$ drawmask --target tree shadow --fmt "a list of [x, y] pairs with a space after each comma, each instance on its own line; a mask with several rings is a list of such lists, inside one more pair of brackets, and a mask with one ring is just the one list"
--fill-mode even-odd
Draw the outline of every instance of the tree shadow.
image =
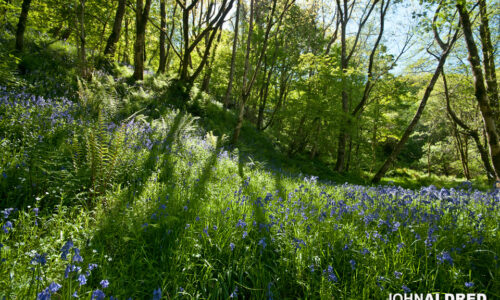
[[[185, 243], [189, 243], [184, 236], [185, 231], [189, 230], [207, 197], [208, 187], [218, 160], [218, 154], [222, 148], [223, 140], [218, 138], [216, 145], [207, 147], [210, 152], [200, 169], [199, 176], [195, 177], [194, 167], [189, 168], [186, 175], [179, 175], [176, 157], [176, 148], [182, 141], [183, 116], [179, 113], [175, 118], [166, 139], [151, 152], [146, 161], [148, 174], [157, 176], [157, 181], [153, 190], [143, 178], [143, 184], [136, 189], [134, 194], [131, 208], [124, 204], [130, 202], [130, 192], [117, 197], [116, 203], [106, 216], [101, 217], [97, 232], [92, 238], [92, 244], [100, 252], [113, 254], [113, 262], [106, 265], [106, 271], [107, 277], [117, 282], [117, 286], [126, 288], [116, 296], [125, 297], [131, 297], [143, 299], [150, 298], [152, 294], [140, 294], [146, 291], [151, 292], [159, 287], [164, 291], [173, 291], [183, 284], [175, 277], [183, 263], [181, 253]], [[133, 274], [137, 273], [146, 277], [133, 282], [124, 282], [118, 283], [123, 274]], [[191, 186], [180, 184], [187, 181], [194, 182]], [[156, 155], [161, 155], [160, 159], [156, 159]], [[169, 298], [176, 295], [167, 295]]]
[[[238, 151], [238, 171], [241, 181], [242, 191], [247, 195], [252, 206], [252, 215], [255, 223], [253, 229], [248, 233], [249, 238], [253, 240], [257, 247], [255, 255], [255, 265], [249, 266], [247, 272], [258, 272], [257, 281], [254, 281], [254, 277], [250, 276], [242, 282], [242, 287], [246, 286], [250, 286], [252, 290], [242, 290], [243, 298], [271, 298], [272, 293], [271, 290], [273, 283], [279, 280], [274, 274], [275, 270], [279, 268], [279, 264], [281, 253], [281, 249], [276, 248], [271, 230], [274, 224], [268, 215], [269, 208], [269, 203], [275, 197], [272, 193], [268, 193], [264, 198], [254, 193], [251, 186], [251, 176], [245, 174], [245, 163], [252, 160], [241, 151]], [[278, 192], [276, 196], [283, 197], [284, 193], [284, 188], [281, 184], [281, 179], [277, 173], [275, 186]], [[259, 291], [256, 295], [255, 291]]]
[[164, 176], [171, 175], [174, 167], [172, 164], [172, 150], [174, 146], [178, 141], [180, 131], [182, 130], [181, 125], [181, 121], [183, 117], [183, 113], [178, 112], [175, 116], [171, 126], [170, 127], [165, 139], [160, 143], [154, 144], [149, 153], [142, 166], [142, 171], [139, 178], [130, 178], [131, 184], [128, 188], [127, 192], [127, 201], [131, 204], [133, 204], [134, 200], [142, 194], [146, 186], [146, 183], [157, 169], [161, 154], [163, 157], [163, 162], [160, 173]]

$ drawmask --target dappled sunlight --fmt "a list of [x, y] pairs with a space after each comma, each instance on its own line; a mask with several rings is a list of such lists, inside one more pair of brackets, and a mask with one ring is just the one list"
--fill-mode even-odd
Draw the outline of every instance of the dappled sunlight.
[[60, 1], [0, 1], [0, 299], [70, 300], [165, 299], [432, 299], [500, 299], [500, 187], [499, 107], [496, 74], [493, 0], [441, 1], [412, 1], [174, 0]]

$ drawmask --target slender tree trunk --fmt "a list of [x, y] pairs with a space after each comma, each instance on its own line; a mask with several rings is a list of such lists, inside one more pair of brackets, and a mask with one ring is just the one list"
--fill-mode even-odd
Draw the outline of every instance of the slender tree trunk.
[[427, 173], [430, 178], [431, 172], [431, 146], [430, 141], [428, 141], [427, 158]]
[[81, 70], [81, 74], [82, 78], [87, 79], [89, 78], [88, 69], [87, 70], [86, 51], [86, 45], [85, 26], [84, 22], [85, 12], [85, 4], [86, 0], [80, 0], [81, 5], [80, 6], [79, 22], [80, 24], [80, 56]]
[[[351, 162], [352, 158], [353, 140], [353, 136], [350, 136], [349, 139], [349, 143], [347, 155], [346, 162], [345, 172], [348, 172], [350, 169]], [[361, 129], [360, 130], [359, 126], [356, 126], [356, 140], [358, 140], [358, 142], [356, 145], [356, 156], [357, 154], [357, 150], [359, 147], [359, 137]], [[359, 119], [355, 122], [358, 124], [359, 124]]]
[[166, 41], [166, 9], [165, 0], [161, 0], [160, 3], [160, 14], [161, 22], [160, 26], [161, 28], [160, 32], [159, 47], [159, 54], [160, 56], [159, 61], [159, 65], [157, 73], [161, 74], [165, 72], [166, 62], [165, 39]]
[[233, 40], [231, 62], [228, 85], [224, 99], [224, 108], [226, 109], [229, 107], [232, 94], [233, 81], [235, 65], [236, 55], [237, 46], [238, 34], [239, 22], [240, 4], [240, 0], [236, 0], [237, 2], [236, 13], [234, 31], [234, 36]]
[[457, 7], [460, 17], [460, 22], [469, 54], [468, 58], [472, 68], [472, 72], [474, 79], [475, 95], [478, 102], [484, 125], [488, 143], [496, 178], [497, 181], [500, 181], [500, 142], [493, 110], [488, 99], [488, 94], [484, 82], [484, 78], [480, 63], [478, 50], [473, 37], [472, 27], [467, 9], [462, 4], [458, 3]]
[[190, 59], [189, 42], [189, 10], [185, 9], [182, 10], [182, 15], [183, 41], [184, 45], [183, 58], [181, 64], [180, 80], [184, 82], [188, 80], [188, 71]]
[[264, 113], [267, 101], [269, 90], [270, 81], [273, 71], [274, 67], [271, 67], [263, 84], [264, 84], [262, 94], [261, 102], [259, 106], [259, 108], [257, 120], [257, 129], [259, 130], [263, 130]]
[[130, 62], [128, 53], [129, 47], [129, 19], [126, 15], [125, 17], [125, 46], [123, 52], [123, 56], [122, 61], [127, 64], [131, 63]]
[[143, 5], [143, 0], [137, 0], [136, 11], [136, 38], [134, 48], [134, 63], [135, 67], [133, 76], [134, 80], [143, 80], [144, 65], [145, 55], [145, 32], [151, 4], [151, 0], [146, 0], [145, 5]]
[[[218, 30], [220, 30], [225, 20], [227, 13], [231, 10], [234, 0], [224, 0], [218, 8], [218, 13], [213, 12], [214, 6], [213, 2], [210, 3], [207, 9], [208, 14], [214, 14], [213, 18], [207, 16], [209, 21], [203, 31], [201, 28], [201, 22], [202, 16], [200, 13], [199, 26], [196, 26], [194, 19], [195, 19], [195, 13], [194, 9], [199, 1], [200, 0], [192, 0], [188, 6], [186, 1], [176, 0], [182, 10], [182, 25], [183, 43], [180, 70], [180, 81], [185, 83], [187, 86], [191, 86], [196, 79], [202, 72], [208, 61], [209, 56], [212, 44], [217, 34]], [[201, 61], [196, 68], [193, 67], [191, 54], [194, 50], [198, 51], [197, 46], [205, 38], [205, 45], [203, 53], [202, 55], [200, 51]], [[191, 10], [193, 19], [192, 41], [190, 41], [189, 20]], [[191, 76], [189, 73], [189, 68], [193, 69], [194, 71]]]
[[442, 53], [435, 71], [426, 89], [416, 113], [400, 139], [389, 156], [379, 170], [375, 175], [372, 180], [373, 183], [378, 183], [382, 178], [385, 174], [396, 158], [409, 138], [415, 127], [417, 125], [432, 91], [441, 73], [441, 71], [445, 63], [447, 57], [457, 38], [458, 32], [456, 32], [450, 42], [448, 42], [447, 47]]
[[[103, 52], [102, 51], [103, 40], [105, 35], [106, 30], [109, 18], [108, 16], [105, 21], [103, 25], [102, 31], [100, 36], [99, 45], [100, 45], [99, 48], [99, 53]], [[93, 55], [94, 57], [94, 54]]]
[[456, 123], [453, 123], [453, 132], [455, 139], [456, 146], [462, 166], [464, 175], [468, 181], [469, 179], [470, 181], [470, 175], [469, 171], [468, 164], [464, 147], [464, 144], [461, 139], [457, 128]]
[[[351, 100], [349, 96], [347, 84], [346, 85], [349, 62], [356, 48], [361, 31], [373, 10], [379, 0], [374, 1], [366, 7], [367, 11], [363, 12], [363, 16], [359, 23], [357, 32], [351, 50], [347, 52], [347, 45], [346, 32], [348, 23], [351, 17], [351, 5], [355, 5], [355, 2], [348, 4], [348, 0], [343, 0], [343, 8], [340, 0], [336, 0], [337, 8], [340, 17], [341, 33], [341, 60], [342, 82], [342, 94], [341, 98], [342, 104], [342, 114], [340, 130], [338, 138], [337, 161], [334, 169], [338, 172], [344, 172], [345, 166], [347, 142], [349, 138], [349, 134], [348, 130], [351, 126], [351, 120], [349, 116], [349, 105]], [[384, 11], [384, 4], [382, 0], [382, 6], [381, 11]], [[375, 45], [378, 46], [378, 40]]]
[[[155, 49], [154, 51], [149, 58], [148, 63], [148, 65], [152, 65], [151, 64], [153, 60], [156, 56], [159, 51], [159, 49]], [[144, 59], [146, 60], [146, 53], [145, 51], [145, 55]]]
[[[197, 36], [189, 47], [189, 52], [191, 53], [193, 48], [196, 47], [197, 43], [204, 37], [206, 37], [206, 43], [202, 57], [200, 62], [198, 66], [194, 71], [192, 75], [188, 79], [188, 85], [192, 85], [192, 84], [201, 73], [209, 61], [208, 59], [212, 48], [212, 44], [218, 32], [218, 30], [222, 30], [222, 26], [225, 20], [226, 16], [231, 9], [234, 2], [234, 0], [224, 0], [221, 7], [215, 17], [205, 29]], [[212, 8], [212, 5], [208, 6]], [[209, 7], [209, 11], [211, 10]]]
[[[168, 38], [169, 41], [173, 40], [172, 39], [175, 28], [175, 17], [178, 4], [176, 3], [173, 10], [172, 14], [171, 27], [170, 32]], [[166, 55], [166, 67], [167, 69], [170, 65], [171, 60], [170, 51], [172, 47], [170, 41], [167, 46]], [[174, 51], [176, 50], [174, 49], [173, 49]]]
[[16, 38], [16, 50], [20, 52], [23, 48], [24, 44], [24, 35], [30, 7], [31, 1], [32, 0], [23, 0], [21, 12], [18, 23], [17, 27]]
[[234, 130], [232, 142], [236, 144], [240, 133], [241, 127], [243, 123], [245, 104], [250, 95], [254, 83], [261, 66], [264, 57], [266, 52], [271, 29], [274, 24], [278, 24], [278, 28], [275, 30], [279, 31], [279, 27], [286, 11], [287, 11], [296, 0], [286, 1], [283, 10], [275, 22], [273, 22], [277, 4], [277, 0], [272, 0], [272, 7], [267, 18], [267, 24], [260, 52], [257, 56], [257, 61], [253, 71], [253, 75], [248, 78], [249, 58], [251, 45], [250, 45], [253, 28], [254, 0], [251, 0], [250, 21], [249, 32], [247, 42], [245, 64], [242, 91], [242, 97], [240, 105], [240, 110], [238, 120]]
[[[455, 139], [456, 149], [462, 164], [463, 173], [467, 180], [471, 178], [468, 164], [467, 151], [468, 153], [467, 144], [467, 135], [464, 142], [460, 136], [460, 132], [458, 131], [457, 124], [450, 115], [450, 113], [447, 113], [450, 117], [452, 125], [453, 133]], [[444, 70], [442, 72], [442, 76], [445, 88], [445, 95], [448, 107], [449, 105], [449, 93], [446, 81]]]
[[495, 59], [494, 48], [492, 44], [487, 9], [486, 4], [486, 0], [479, 0], [480, 14], [481, 18], [480, 31], [480, 37], [482, 48], [485, 75], [487, 92], [491, 107], [493, 112], [493, 116], [496, 121], [496, 126], [497, 132], [500, 136], [500, 111], [498, 95], [498, 88], [495, 65]]
[[251, 45], [251, 39], [253, 34], [254, 16], [254, 0], [250, 0], [249, 32], [247, 36], [245, 57], [244, 68], [243, 80], [241, 100], [238, 117], [237, 123], [233, 133], [233, 144], [235, 144], [238, 140], [241, 129], [243, 122], [244, 116], [245, 104], [250, 94], [250, 90], [247, 90], [247, 85], [249, 68], [249, 64]]
[[298, 125], [296, 133], [293, 138], [293, 139], [290, 144], [288, 151], [288, 156], [292, 156], [297, 150], [300, 146], [300, 141], [304, 139], [303, 135], [304, 133], [304, 125], [307, 116], [304, 114], [301, 118]]
[[126, 0], [118, 0], [118, 5], [111, 34], [110, 35], [107, 41], [106, 46], [104, 51], [104, 55], [109, 55], [107, 56], [113, 57], [115, 52], [116, 47], [116, 43], [119, 41], [122, 21], [125, 13], [126, 5]]
[[452, 109], [451, 107], [449, 93], [446, 76], [444, 71], [442, 71], [442, 75], [444, 87], [447, 109], [447, 111], [452, 120], [468, 133], [468, 135], [472, 137], [475, 143], [477, 148], [486, 171], [487, 176], [489, 180], [493, 180], [494, 176], [494, 171], [491, 165], [487, 150], [486, 150], [481, 141], [480, 136], [477, 130], [473, 130], [462, 121], [458, 117]]
[[[210, 69], [210, 65], [211, 59], [209, 58], [213, 58], [215, 55], [216, 49], [218, 45], [218, 43], [216, 43], [214, 48], [213, 55], [210, 55], [210, 51], [208, 51], [208, 57], [209, 57], [202, 81], [201, 88], [202, 91], [207, 92], [208, 88], [209, 80], [211, 74]], [[205, 45], [209, 45], [209, 34], [205, 35]], [[207, 13], [205, 17], [206, 17], [206, 23], [208, 24], [210, 20], [210, 17], [208, 13]], [[199, 19], [199, 24], [201, 24], [202, 14], [200, 14]], [[202, 0], [201, 5], [203, 8], [203, 2]], [[220, 38], [221, 35], [219, 33], [218, 37]], [[217, 40], [220, 41], [220, 39]], [[201, 53], [200, 56], [202, 56]]]
[[370, 165], [370, 173], [372, 172], [376, 165], [377, 159], [377, 155], [376, 151], [378, 143], [377, 142], [378, 124], [380, 113], [379, 101], [378, 98], [375, 101], [375, 108], [373, 124], [372, 139], [371, 143], [372, 149], [372, 162]]
[[136, 80], [143, 80], [144, 61], [144, 57], [143, 53], [144, 51], [145, 35], [145, 31], [142, 27], [143, 23], [142, 21], [143, 5], [144, 5], [143, 0], [137, 0], [136, 3], [135, 14], [136, 12], [136, 34], [134, 46], [134, 71], [133, 78]]
[[279, 92], [278, 101], [274, 110], [269, 119], [268, 123], [264, 126], [262, 130], [266, 129], [273, 124], [276, 114], [278, 113], [282, 106], [286, 97], [288, 86], [288, 80], [290, 77], [290, 75], [286, 75], [283, 71], [281, 77], [279, 89]]
[[319, 118], [318, 120], [318, 124], [317, 124], [315, 137], [312, 148], [310, 156], [310, 159], [314, 159], [316, 156], [318, 149], [318, 147], [320, 136], [322, 122]]
[[347, 0], [343, 0], [344, 8], [342, 11], [340, 8], [340, 1], [337, 1], [339, 10], [341, 17], [341, 60], [342, 82], [341, 102], [342, 104], [342, 114], [340, 130], [338, 139], [337, 158], [335, 169], [338, 172], [344, 172], [346, 146], [348, 137], [346, 125], [349, 111], [349, 96], [347, 91], [346, 80], [348, 65], [349, 62], [347, 56], [347, 44], [346, 33], [348, 18], [348, 13]]
[[469, 150], [468, 152], [469, 146], [469, 138], [466, 134], [464, 137], [463, 143], [464, 147], [464, 158], [467, 171], [469, 175], [469, 180], [472, 176], [470, 171], [469, 162], [469, 154], [468, 156]]
[[389, 6], [392, 0], [388, 0], [386, 4], [384, 0], [382, 0], [381, 4], [380, 17], [380, 28], [379, 33], [374, 45], [370, 54], [368, 67], [367, 78], [362, 98], [358, 105], [356, 106], [351, 115], [354, 117], [360, 112], [361, 112], [364, 107], [365, 106], [372, 89], [376, 83], [374, 79], [373, 69], [375, 57], [378, 47], [383, 36], [385, 24], [385, 16], [387, 12]]
[[345, 170], [343, 171], [347, 172], [349, 171], [351, 156], [352, 151], [352, 147], [353, 141], [352, 136], [349, 136], [348, 140], [349, 142], [347, 151], [347, 155], [346, 159]]
[[222, 30], [220, 30], [217, 38], [217, 42], [215, 45], [209, 60], [205, 69], [205, 73], [202, 81], [201, 90], [207, 93], [209, 93], [209, 89], [211, 77], [213, 69], [212, 68], [215, 60], [216, 54], [217, 49], [220, 43], [221, 38], [222, 34]]

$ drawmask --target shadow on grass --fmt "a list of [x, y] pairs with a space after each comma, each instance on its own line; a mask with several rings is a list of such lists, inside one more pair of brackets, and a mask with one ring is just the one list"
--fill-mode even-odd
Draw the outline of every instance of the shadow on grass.
[[[116, 203], [100, 221], [97, 232], [92, 239], [93, 246], [103, 253], [112, 255], [113, 261], [105, 265], [106, 277], [116, 282], [116, 286], [124, 290], [115, 291], [115, 296], [143, 299], [151, 298], [153, 290], [160, 288], [167, 293], [168, 298], [175, 296], [175, 291], [185, 284], [175, 275], [180, 273], [185, 263], [185, 246], [192, 242], [186, 238], [185, 230], [191, 230], [189, 224], [194, 224], [196, 215], [202, 210], [204, 204], [203, 200], [207, 198], [208, 186], [218, 159], [218, 154], [223, 145], [220, 138], [201, 167], [200, 176], [195, 180], [190, 169], [187, 178], [181, 178], [176, 172], [176, 148], [182, 140], [180, 136], [184, 122], [182, 114], [177, 114], [165, 141], [152, 150], [146, 161], [142, 185], [136, 186], [135, 195], [132, 195], [135, 203], [130, 209], [127, 205], [131, 196], [128, 192], [117, 196]], [[157, 181], [152, 188], [147, 180], [157, 171]], [[195, 181], [192, 186], [187, 185], [187, 181]]]
[[[276, 248], [276, 244], [271, 234], [272, 220], [268, 220], [267, 211], [268, 213], [268, 202], [272, 200], [273, 196], [270, 192], [263, 198], [253, 192], [251, 186], [251, 176], [245, 174], [245, 164], [248, 159], [243, 152], [238, 152], [238, 173], [240, 177], [242, 189], [249, 198], [247, 200], [252, 206], [252, 211], [253, 219], [255, 223], [248, 235], [257, 246], [254, 256], [255, 257], [254, 264], [246, 268], [245, 272], [246, 276], [242, 278], [237, 282], [242, 288], [241, 292], [244, 299], [249, 298], [267, 298], [272, 299], [274, 283], [281, 279], [275, 276], [280, 273], [278, 269], [281, 253], [281, 249]], [[284, 191], [284, 187], [278, 184], [279, 188], [280, 194]]]

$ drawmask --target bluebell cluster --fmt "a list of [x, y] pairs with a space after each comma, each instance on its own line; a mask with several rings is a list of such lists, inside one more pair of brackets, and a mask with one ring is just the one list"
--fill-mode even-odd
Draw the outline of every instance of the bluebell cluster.
[[[69, 240], [64, 243], [60, 250], [60, 259], [69, 261], [64, 271], [64, 282], [60, 283], [56, 282], [52, 282], [47, 286], [37, 293], [37, 300], [48, 300], [57, 295], [56, 299], [59, 299], [61, 296], [60, 292], [72, 285], [68, 282], [74, 280], [78, 283], [78, 288], [71, 292], [72, 298], [78, 298], [83, 286], [87, 285], [89, 276], [91, 276], [93, 270], [99, 267], [94, 263], [88, 264], [84, 273], [83, 258], [80, 249], [74, 246], [73, 241]], [[102, 279], [99, 284], [101, 286], [90, 291], [91, 299], [100, 300], [105, 299], [106, 295], [103, 291], [111, 285], [108, 279]], [[33, 267], [33, 273], [38, 268], [46, 266], [49, 263], [47, 259], [47, 253], [41, 254], [34, 252], [30, 263]], [[7, 223], [9, 229], [13, 229], [13, 223], [9, 219], [17, 210], [13, 208], [7, 208], [1, 211], [3, 218], [2, 222], [4, 227]], [[153, 291], [153, 299], [157, 300], [161, 299], [162, 292], [159, 288]], [[4, 236], [0, 236], [0, 240], [8, 243], [9, 239], [10, 231], [5, 231]], [[4, 245], [0, 242], [0, 259], [2, 256], [2, 249]], [[37, 276], [37, 280], [44, 281], [43, 276]], [[6, 263], [5, 257], [0, 264]], [[118, 299], [111, 295], [109, 299]]]
[[[18, 122], [21, 124], [32, 121], [36, 118], [37, 123], [44, 122], [44, 123], [38, 125], [48, 130], [53, 126], [62, 125], [67, 123], [71, 124], [74, 120], [73, 114], [81, 106], [65, 97], [57, 98], [46, 98], [42, 96], [30, 94], [24, 91], [17, 92], [0, 86], [0, 111], [5, 112], [4, 116], [9, 116], [12, 120], [12, 122]], [[12, 117], [18, 117], [15, 119]]]
[[[290, 190], [277, 186], [272, 188], [260, 186], [251, 173], [244, 175], [232, 174], [222, 177], [213, 176], [209, 180], [222, 184], [237, 182], [234, 189], [221, 191], [220, 206], [206, 219], [190, 199], [179, 203], [179, 214], [194, 217], [180, 222], [186, 234], [193, 232], [193, 237], [212, 243], [226, 243], [217, 248], [219, 253], [225, 253], [235, 260], [248, 248], [258, 255], [273, 253], [278, 249], [293, 257], [301, 257], [305, 274], [334, 287], [341, 285], [353, 274], [363, 272], [369, 261], [382, 252], [395, 256], [411, 253], [406, 257], [423, 258], [436, 268], [455, 269], [467, 274], [468, 266], [464, 267], [464, 253], [470, 253], [483, 246], [491, 248], [490, 221], [499, 218], [500, 191], [496, 189], [485, 192], [474, 190], [468, 181], [453, 189], [439, 189], [433, 186], [412, 190], [394, 186], [368, 187], [348, 184], [338, 185], [322, 182], [315, 176], [299, 176], [302, 180], [295, 189]], [[132, 119], [122, 124], [107, 122], [104, 129], [111, 135], [123, 129], [127, 151], [135, 153], [150, 153], [157, 148], [161, 154], [171, 154], [179, 165], [184, 164], [195, 180], [188, 177], [167, 183], [189, 190], [200, 185], [200, 171], [195, 162], [202, 161], [206, 153], [214, 154], [218, 162], [209, 169], [216, 174], [222, 164], [234, 166], [239, 163], [237, 155], [225, 149], [216, 149], [210, 140], [182, 133], [180, 137], [187, 145], [170, 144], [168, 134], [174, 115], [167, 115], [167, 126], [160, 129], [152, 123]], [[52, 264], [55, 259], [64, 264], [59, 282], [45, 279], [42, 272], [36, 273], [37, 279], [44, 284], [44, 288], [36, 291], [38, 299], [50, 299], [61, 294], [104, 299], [111, 289], [120, 289], [114, 285], [112, 277], [98, 281], [92, 271], [101, 267], [91, 261], [84, 246], [67, 239], [55, 255], [49, 251], [32, 252], [29, 263], [34, 273]], [[0, 114], [0, 118], [11, 117], [3, 126], [16, 126], [23, 122], [30, 122], [35, 115], [39, 131], [72, 125], [71, 130], [80, 130], [74, 116], [80, 106], [64, 98], [48, 99], [23, 92], [13, 94], [0, 86], [0, 110], [12, 110], [12, 114]], [[383, 290], [388, 286], [407, 292], [418, 289], [409, 271], [399, 267], [373, 277], [378, 287]], [[167, 199], [158, 197], [157, 207], [136, 225], [142, 233], [152, 234], [156, 225], [176, 213], [170, 210]], [[0, 257], [5, 264], [6, 256], [2, 256], [4, 244], [10, 246], [11, 238], [16, 232], [16, 209], [8, 208], [1, 211], [3, 218], [0, 222]], [[462, 276], [460, 287], [474, 290], [479, 284], [475, 279]], [[230, 298], [237, 298], [244, 292], [231, 285]], [[162, 288], [147, 292], [155, 299], [162, 299]], [[31, 209], [34, 224], [38, 226], [39, 207]], [[286, 180], [283, 173], [261, 172], [267, 176]], [[131, 176], [131, 186], [144, 183], [143, 178]], [[130, 155], [130, 165], [139, 164], [140, 155]], [[33, 143], [45, 143], [46, 136], [33, 136]], [[272, 298], [272, 281], [262, 291]], [[2, 180], [11, 180], [10, 172], [2, 169]], [[156, 183], [160, 177], [153, 173], [148, 179]], [[133, 206], [138, 196], [133, 190], [131, 200]], [[27, 151], [21, 154], [22, 159], [33, 154]], [[499, 258], [488, 252], [495, 264]], [[158, 163], [162, 157], [158, 155], [152, 158]], [[180, 296], [188, 292], [179, 287]], [[218, 239], [221, 234], [227, 234], [228, 238]], [[133, 210], [128, 202], [125, 211]], [[173, 229], [167, 228], [165, 232], [169, 235]], [[15, 130], [4, 131], [14, 134]]]

